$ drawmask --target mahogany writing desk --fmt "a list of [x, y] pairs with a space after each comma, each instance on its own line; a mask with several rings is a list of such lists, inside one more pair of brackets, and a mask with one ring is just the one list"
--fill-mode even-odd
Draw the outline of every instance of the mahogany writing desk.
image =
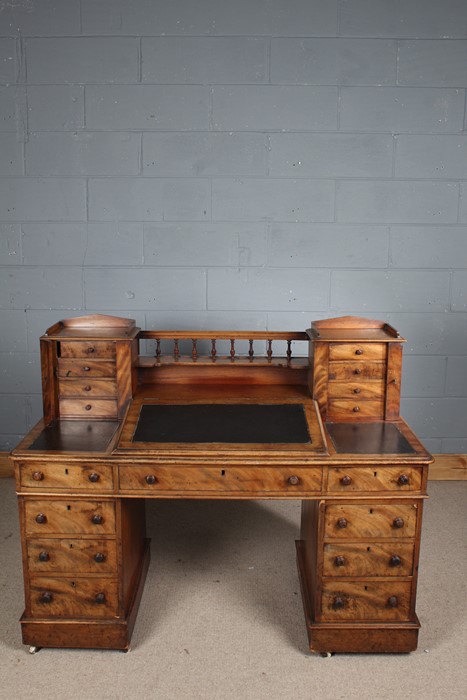
[[[41, 339], [44, 418], [13, 452], [20, 512], [26, 608], [21, 620], [23, 641], [34, 649], [41, 646], [128, 649], [149, 562], [149, 547], [145, 535], [145, 498], [247, 499], [300, 499], [302, 503], [301, 538], [295, 543], [310, 649], [319, 652], [407, 652], [416, 648], [419, 625], [415, 608], [420, 536], [428, 466], [432, 459], [399, 415], [402, 338], [387, 324], [351, 317], [315, 322], [308, 331], [295, 333], [142, 331], [130, 320], [97, 315], [62, 321], [51, 327]], [[309, 356], [293, 357], [293, 349], [302, 342]], [[140, 355], [140, 341], [153, 348], [153, 356]], [[276, 355], [273, 343], [284, 351]]]

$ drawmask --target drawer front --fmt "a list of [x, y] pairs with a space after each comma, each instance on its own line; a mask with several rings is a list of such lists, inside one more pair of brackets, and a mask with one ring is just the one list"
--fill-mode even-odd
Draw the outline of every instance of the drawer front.
[[343, 493], [372, 491], [392, 491], [396, 492], [413, 491], [420, 491], [422, 480], [422, 468], [403, 466], [341, 467], [329, 468], [328, 475], [328, 492]]
[[369, 418], [380, 419], [384, 417], [384, 400], [361, 400], [357, 397], [355, 400], [341, 399], [330, 399], [328, 405], [328, 410], [327, 414], [329, 419], [342, 420], [364, 420]]
[[330, 383], [333, 381], [348, 381], [353, 380], [357, 381], [364, 380], [380, 380], [385, 378], [386, 371], [386, 367], [385, 363], [379, 362], [350, 362], [329, 362], [329, 377]]
[[378, 361], [382, 361], [386, 359], [387, 345], [384, 343], [330, 343], [329, 348], [329, 361], [342, 360], [365, 361], [369, 360]]
[[417, 504], [378, 504], [365, 505], [337, 504], [325, 506], [325, 538], [355, 539], [376, 537], [399, 538], [411, 538], [415, 536], [418, 510]]
[[27, 541], [27, 555], [29, 571], [34, 573], [69, 572], [78, 573], [111, 574], [116, 572], [117, 563], [116, 542], [112, 540], [56, 539], [34, 538]]
[[59, 383], [59, 396], [64, 398], [73, 397], [79, 398], [80, 397], [90, 398], [99, 397], [104, 398], [117, 396], [117, 385], [115, 380], [97, 379], [92, 378], [90, 381], [83, 379], [76, 379], [68, 380], [62, 379]]
[[366, 381], [351, 381], [347, 382], [331, 381], [328, 386], [328, 394], [329, 398], [336, 398], [357, 400], [364, 399], [380, 399], [384, 398], [385, 388], [384, 382], [379, 380], [368, 380]]
[[260, 466], [244, 468], [232, 467], [195, 467], [178, 468], [146, 466], [123, 466], [119, 468], [120, 490], [133, 490], [138, 489], [157, 494], [162, 491], [246, 492], [279, 492], [285, 495], [307, 492], [321, 492], [322, 472], [321, 467], [311, 468], [279, 467], [275, 468]]
[[25, 529], [27, 535], [45, 535], [54, 533], [73, 534], [92, 534], [98, 536], [104, 534], [115, 534], [115, 509], [113, 501], [59, 500], [25, 499]]
[[56, 489], [66, 489], [70, 490], [81, 489], [92, 491], [111, 490], [113, 486], [113, 471], [111, 465], [91, 464], [85, 464], [34, 462], [36, 463], [20, 463], [20, 485], [25, 488]]
[[368, 577], [411, 576], [413, 571], [414, 543], [397, 541], [389, 543], [352, 543], [342, 542], [325, 544], [323, 555], [323, 575], [327, 577]]
[[103, 618], [116, 617], [118, 610], [118, 585], [116, 580], [109, 578], [93, 578], [67, 577], [63, 578], [46, 576], [40, 576], [31, 578], [30, 589], [30, 603], [32, 615], [36, 617], [93, 618]]
[[65, 341], [60, 343], [60, 353], [62, 358], [87, 358], [91, 359], [96, 358], [115, 358], [116, 354], [116, 349], [115, 342], [109, 341]]
[[60, 399], [59, 403], [60, 407], [60, 415], [63, 417], [88, 418], [117, 418], [117, 401], [108, 399]]
[[58, 364], [58, 374], [60, 378], [64, 378], [85, 377], [89, 378], [94, 377], [98, 378], [109, 377], [115, 377], [116, 373], [116, 366], [115, 362], [104, 360], [91, 360], [87, 361], [68, 359], [59, 359]]
[[356, 582], [326, 581], [323, 586], [321, 619], [325, 621], [344, 620], [369, 620], [402, 621], [408, 619], [410, 613], [411, 583], [394, 580], [387, 582]]

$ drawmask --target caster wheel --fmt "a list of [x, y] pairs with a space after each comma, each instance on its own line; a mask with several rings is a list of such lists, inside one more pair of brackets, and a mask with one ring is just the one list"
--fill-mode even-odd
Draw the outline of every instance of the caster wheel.
[[36, 654], [39, 650], [40, 652], [41, 647], [35, 646], [30, 646], [28, 650], [29, 653], [32, 654]]
[[323, 658], [331, 658], [333, 656], [332, 652], [321, 652], [320, 655]]

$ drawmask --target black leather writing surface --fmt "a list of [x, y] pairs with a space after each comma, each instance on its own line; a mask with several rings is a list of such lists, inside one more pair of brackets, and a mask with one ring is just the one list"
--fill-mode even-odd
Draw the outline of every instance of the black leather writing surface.
[[54, 421], [45, 427], [28, 449], [32, 450], [51, 451], [57, 450], [62, 451], [75, 451], [98, 452], [105, 451], [119, 425], [119, 421], [86, 421]]
[[327, 430], [338, 453], [361, 454], [413, 454], [415, 451], [397, 427], [391, 423], [365, 423], [326, 423]]
[[168, 443], [311, 443], [303, 404], [196, 404], [166, 405], [143, 405], [133, 438], [133, 442]]

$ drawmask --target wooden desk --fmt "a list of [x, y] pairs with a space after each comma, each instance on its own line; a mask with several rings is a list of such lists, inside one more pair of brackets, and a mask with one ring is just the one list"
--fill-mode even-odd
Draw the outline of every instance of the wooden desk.
[[[23, 554], [25, 609], [21, 622], [24, 643], [32, 646], [128, 649], [149, 562], [149, 545], [145, 535], [145, 498], [248, 499], [301, 499], [302, 507], [301, 535], [296, 548], [310, 650], [318, 652], [407, 652], [416, 648], [419, 626], [415, 608], [420, 536], [428, 466], [432, 459], [398, 413], [403, 339], [385, 323], [350, 317], [316, 322], [309, 331], [296, 333], [141, 331], [129, 320], [97, 315], [58, 322], [41, 339], [44, 417], [12, 453], [17, 483]], [[309, 350], [308, 357], [293, 357], [296, 343]], [[153, 347], [153, 356], [140, 354], [140, 340]], [[282, 354], [276, 355], [272, 343], [279, 344]]]

